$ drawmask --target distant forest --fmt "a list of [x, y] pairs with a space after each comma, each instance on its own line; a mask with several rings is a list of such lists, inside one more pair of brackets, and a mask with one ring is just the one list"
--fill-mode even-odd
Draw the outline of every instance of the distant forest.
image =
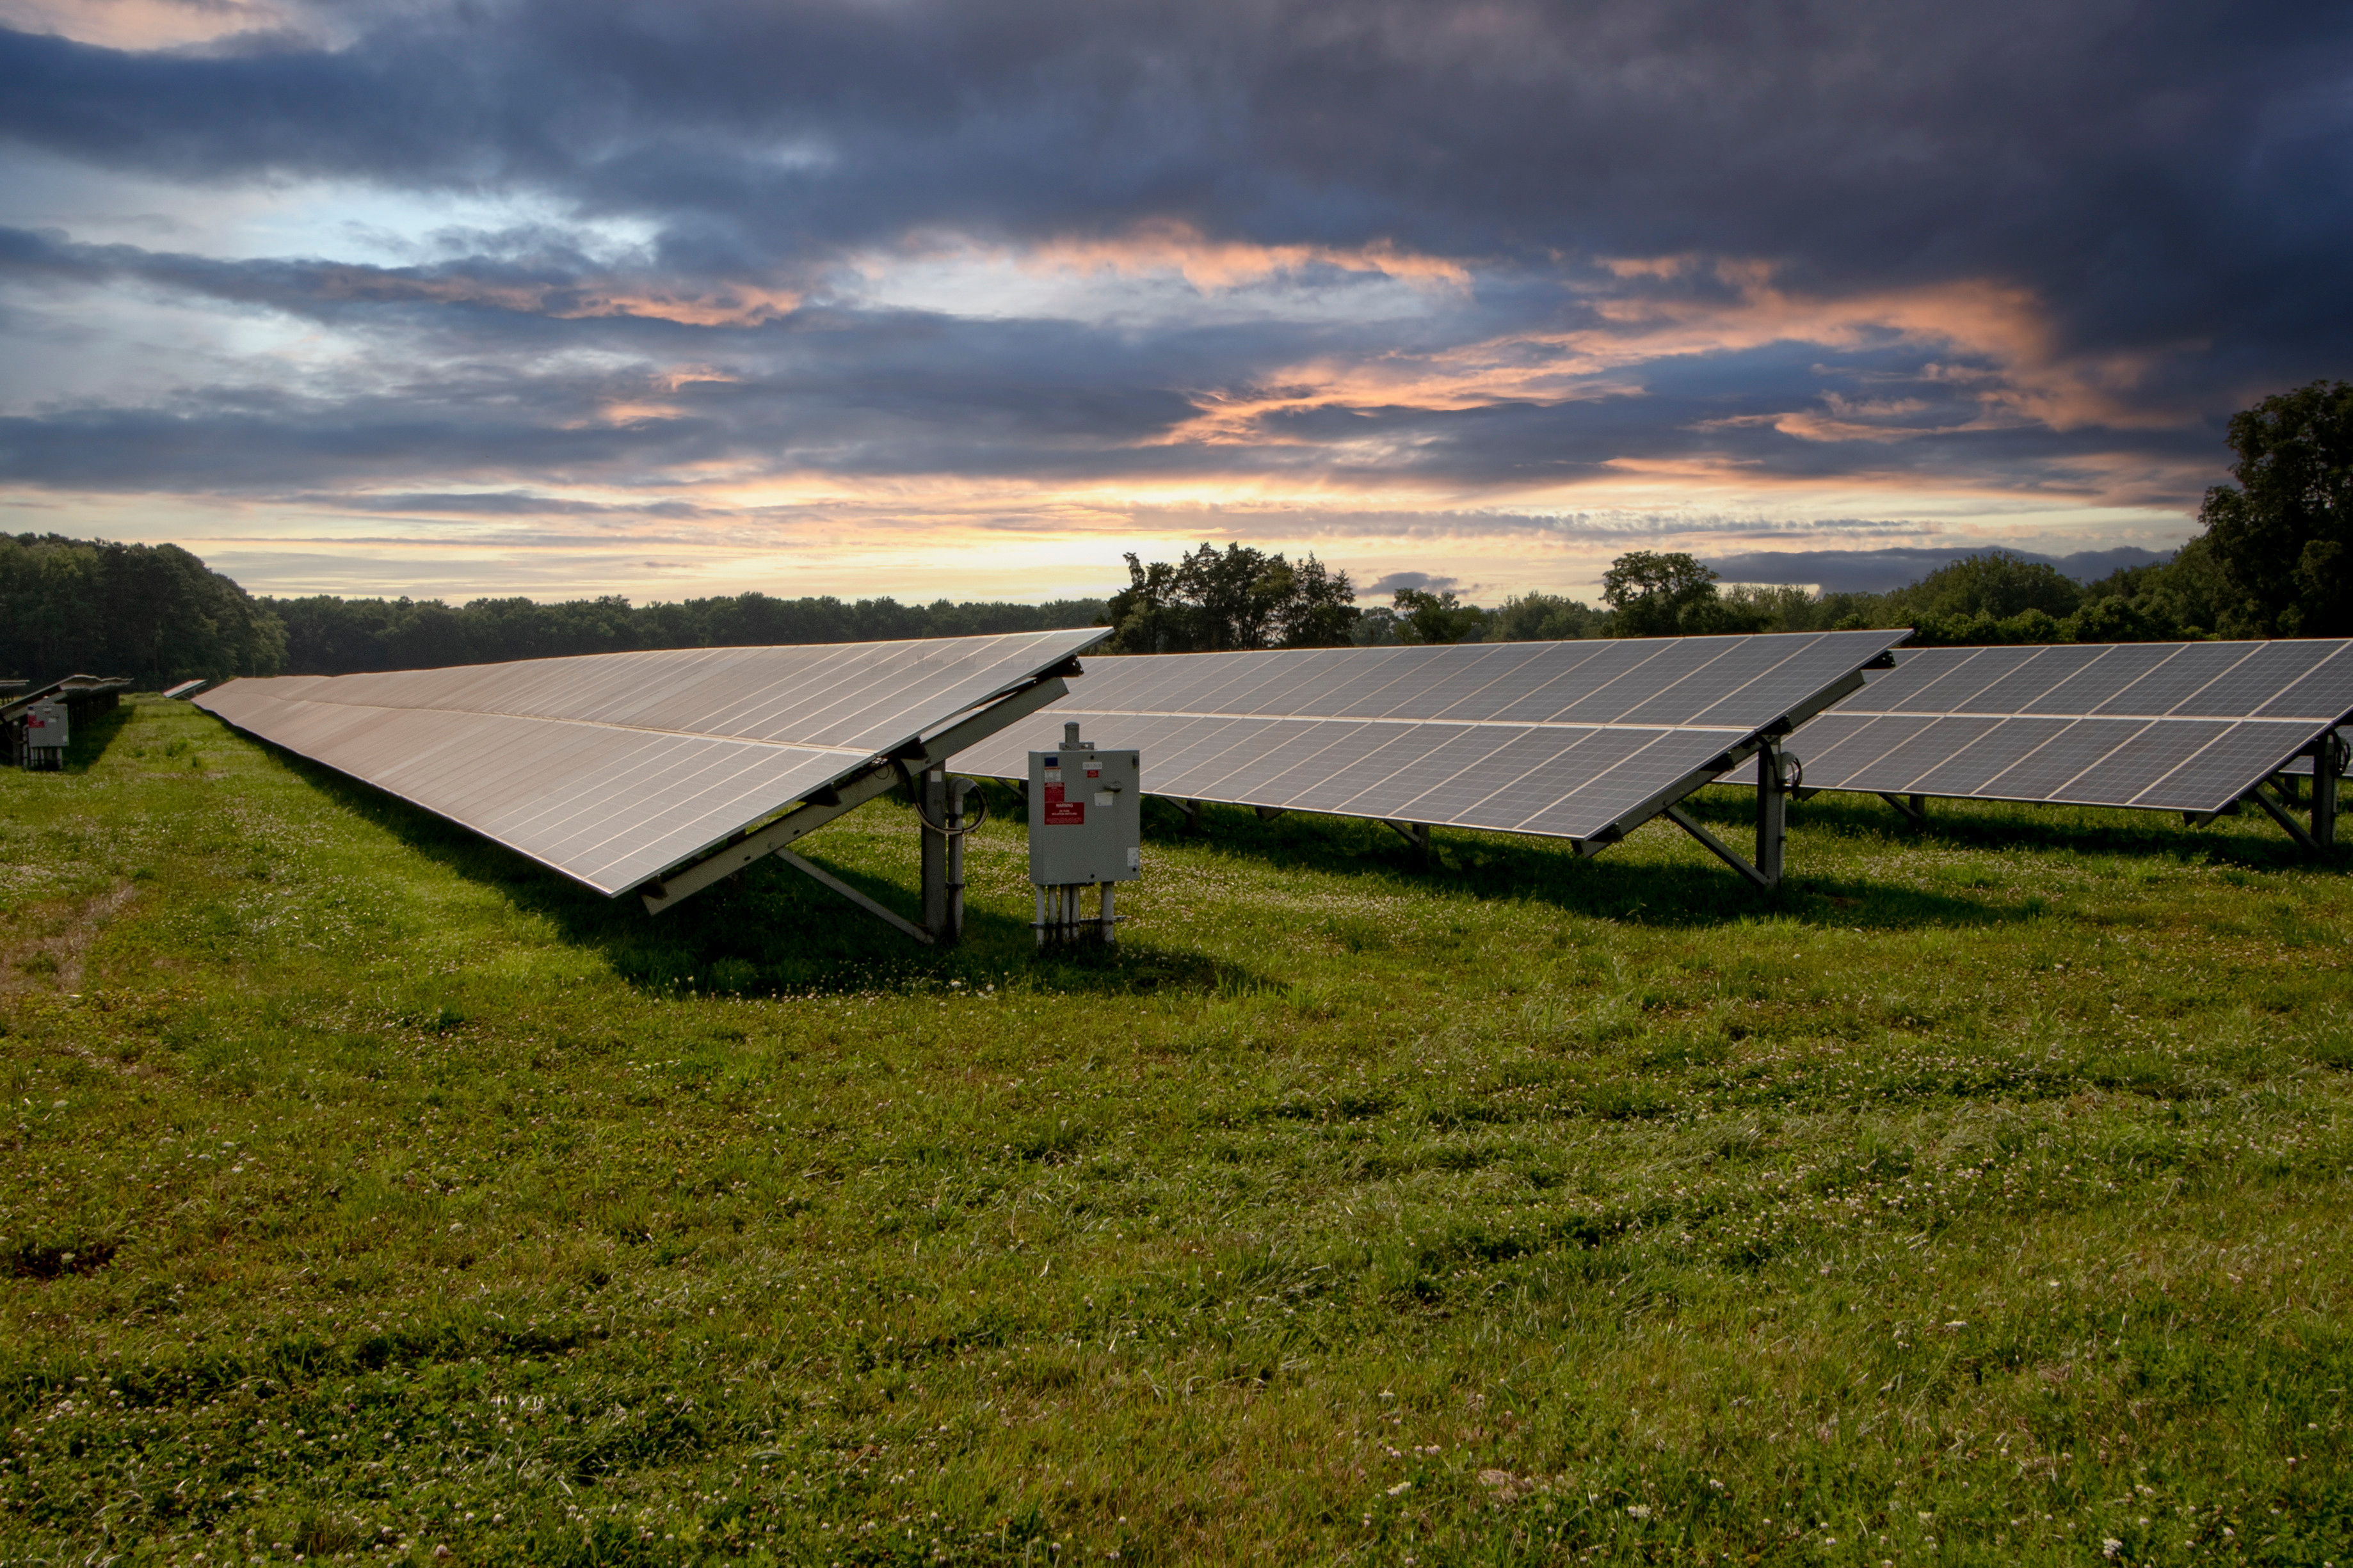
[[1995, 549], [1957, 562], [1889, 594], [1819, 594], [1802, 586], [1727, 585], [1690, 554], [1629, 552], [1603, 574], [1601, 605], [1537, 593], [1488, 609], [1451, 594], [1401, 590], [1388, 605], [1362, 609], [1346, 573], [1240, 544], [1203, 545], [1170, 564], [1127, 556], [1129, 586], [1109, 597], [1035, 605], [768, 597], [759, 593], [636, 606], [619, 596], [543, 605], [523, 598], [478, 599], [455, 608], [438, 600], [255, 597], [182, 548], [0, 533], [0, 676], [47, 679], [76, 672], [129, 676], [150, 689], [186, 679], [289, 673], [327, 675], [638, 649], [895, 639], [1110, 626], [1118, 652], [1362, 646], [1913, 626], [1915, 646], [2353, 636], [2353, 384], [2316, 382], [2241, 412], [2229, 425], [2237, 483], [2211, 489], [2200, 511], [2203, 531], [2165, 563], [2127, 568], [2084, 585], [2049, 564]]
[[617, 596], [543, 605], [524, 598], [478, 599], [455, 607], [438, 600], [255, 597], [182, 548], [73, 540], [57, 535], [0, 535], [0, 676], [44, 680], [76, 672], [128, 675], [149, 689], [195, 677], [217, 680], [241, 675], [340, 674], [638, 649], [918, 638], [1082, 626], [1102, 623], [1108, 608], [1104, 600], [1062, 600], [1041, 605], [937, 602], [910, 605], [891, 599], [774, 598], [758, 593], [638, 605]]

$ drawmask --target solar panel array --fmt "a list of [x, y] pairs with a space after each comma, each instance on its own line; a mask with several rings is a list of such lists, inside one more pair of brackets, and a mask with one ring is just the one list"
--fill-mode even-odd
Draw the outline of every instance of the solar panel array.
[[1727, 767], [1727, 755], [1771, 727], [1802, 719], [1851, 689], [1859, 670], [1908, 634], [1893, 631], [1094, 658], [1067, 700], [956, 755], [957, 772], [1010, 779], [1027, 777], [1027, 752], [1057, 746], [1064, 721], [1080, 720], [1092, 744], [1142, 752], [1145, 792], [1176, 798], [1610, 841]]
[[1086, 628], [993, 637], [862, 644], [647, 651], [382, 674], [235, 680], [193, 700], [238, 728], [414, 802], [607, 894], [617, 894], [691, 859], [735, 833], [998, 696], [1021, 689], [1110, 634]]
[[1791, 746], [1802, 758], [1806, 788], [2210, 812], [2223, 809], [2284, 766], [2324, 731], [2353, 716], [2353, 641], [2302, 640], [1916, 649], [1898, 654], [1895, 668], [1808, 724]]

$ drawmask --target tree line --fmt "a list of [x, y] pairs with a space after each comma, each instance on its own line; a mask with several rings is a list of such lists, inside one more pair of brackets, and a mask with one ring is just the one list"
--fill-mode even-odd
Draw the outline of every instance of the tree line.
[[1045, 630], [1100, 624], [1107, 608], [1102, 599], [1059, 600], [1044, 604], [937, 601], [908, 605], [888, 597], [846, 601], [829, 596], [780, 598], [756, 593], [635, 605], [620, 595], [544, 604], [520, 597], [477, 599], [455, 607], [438, 600], [346, 599], [330, 595], [259, 600], [286, 627], [286, 672], [329, 675], [647, 649], [893, 640]]

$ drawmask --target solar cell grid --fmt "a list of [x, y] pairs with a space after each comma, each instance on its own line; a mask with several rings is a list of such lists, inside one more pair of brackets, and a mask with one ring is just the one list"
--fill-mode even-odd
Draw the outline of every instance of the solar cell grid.
[[2136, 647], [2094, 647], [2079, 649], [2050, 649], [2030, 668], [2049, 682], [2042, 691], [2011, 704], [2008, 692], [1996, 688], [1979, 700], [1990, 710], [2008, 708], [2028, 714], [2076, 715], [2087, 713], [2131, 684], [2137, 678], [2164, 660], [2164, 651], [2148, 644]]
[[1108, 633], [1093, 629], [910, 643], [647, 652], [349, 677], [236, 680], [195, 699], [229, 722], [447, 816], [605, 892], [617, 894], [684, 863], [752, 823], [976, 708], [1027, 686]]
[[[1756, 637], [1095, 658], [1065, 705], [958, 757], [959, 772], [1022, 777], [1027, 750], [1053, 725], [1076, 717], [1095, 744], [1134, 745], [1143, 754], [1145, 789], [1153, 794], [1416, 822], [1560, 834], [1608, 842], [1725, 767], [1767, 726], [1801, 718], [1830, 700], [1902, 633], [1830, 633]], [[1229, 715], [1218, 729], [1187, 731], [1156, 728], [1174, 711]]]
[[[2353, 642], [2303, 639], [2259, 643], [2073, 645], [2048, 647], [1904, 650], [1893, 669], [1800, 731], [1791, 747], [1804, 758], [1809, 787], [2214, 812], [2227, 807], [2276, 770], [2310, 764], [2290, 761], [2331, 723], [2353, 713]], [[1899, 720], [1956, 712], [1985, 715], [1979, 720], [1940, 719], [1899, 736]]]

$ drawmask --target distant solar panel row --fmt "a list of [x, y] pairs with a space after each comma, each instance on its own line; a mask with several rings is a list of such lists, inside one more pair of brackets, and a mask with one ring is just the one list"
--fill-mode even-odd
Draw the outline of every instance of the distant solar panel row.
[[1064, 721], [1081, 720], [1092, 743], [1142, 751], [1145, 792], [1179, 798], [1610, 842], [1723, 770], [1728, 756], [1778, 724], [1798, 722], [1859, 682], [1858, 671], [1907, 634], [1876, 631], [1744, 637], [1095, 658], [1069, 700], [956, 756], [957, 772], [1005, 778], [1025, 777], [1027, 752], [1053, 747]]
[[1893, 670], [1810, 723], [1792, 747], [1801, 755], [1807, 788], [2210, 812], [2224, 809], [2284, 766], [2325, 731], [2353, 714], [2353, 642], [2298, 640], [2266, 642], [2096, 645], [1905, 650]]
[[749, 826], [997, 697], [1026, 686], [1109, 633], [1093, 629], [887, 643], [649, 651], [383, 674], [236, 680], [194, 700], [232, 724], [456, 821], [607, 894], [617, 894], [681, 866]]

